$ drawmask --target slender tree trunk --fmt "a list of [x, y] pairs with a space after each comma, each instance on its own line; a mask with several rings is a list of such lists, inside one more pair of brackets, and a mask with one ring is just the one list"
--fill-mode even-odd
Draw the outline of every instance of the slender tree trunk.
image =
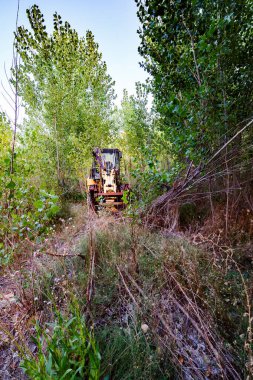
[[[228, 232], [229, 212], [229, 205], [230, 201], [229, 197], [230, 187], [230, 177], [228, 163], [227, 161], [228, 149], [226, 145], [225, 153], [225, 157], [226, 177], [226, 201], [225, 222], [225, 237], [227, 237]], [[227, 102], [226, 92], [224, 86], [225, 82], [224, 79], [224, 75], [219, 59], [218, 60], [218, 65], [220, 73], [220, 78], [222, 85], [223, 108], [224, 123], [225, 129], [225, 143], [226, 143], [229, 137], [228, 136], [228, 125]]]
[[[14, 172], [15, 149], [16, 143], [17, 126], [18, 120], [18, 110], [19, 106], [18, 101], [18, 53], [15, 45], [15, 41], [14, 39], [13, 50], [13, 66], [15, 74], [15, 78], [14, 107], [14, 122], [13, 135], [11, 153], [10, 174], [12, 175]], [[18, 4], [16, 18], [16, 34], [17, 32], [18, 25], [19, 9], [19, 0], [18, 0]]]
[[55, 137], [56, 153], [57, 169], [57, 178], [59, 185], [60, 183], [60, 169], [59, 152], [59, 148], [58, 137], [57, 128], [56, 115], [54, 118], [54, 123]]

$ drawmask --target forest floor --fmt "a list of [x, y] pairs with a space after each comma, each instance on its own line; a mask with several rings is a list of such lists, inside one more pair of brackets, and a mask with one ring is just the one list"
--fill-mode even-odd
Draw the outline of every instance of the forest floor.
[[[184, 235], [149, 230], [123, 217], [109, 214], [92, 215], [87, 212], [86, 205], [72, 204], [69, 211], [52, 234], [43, 243], [25, 242], [14, 262], [0, 274], [0, 380], [23, 380], [27, 378], [19, 367], [21, 352], [36, 353], [36, 345], [31, 341], [36, 321], [42, 325], [53, 320], [53, 304], [64, 314], [72, 296], [76, 297], [95, 328], [95, 332], [102, 358], [101, 370], [106, 379], [125, 380], [179, 379], [242, 379], [246, 370], [243, 363], [251, 359], [251, 351], [243, 352], [243, 346], [250, 343], [246, 331], [251, 326], [247, 322], [247, 305], [244, 301], [244, 284], [240, 284], [241, 275], [230, 261], [230, 256], [220, 256], [217, 251], [209, 251], [196, 246]], [[95, 266], [91, 272], [90, 240], [92, 236]], [[88, 287], [91, 292], [91, 302], [86, 309]]]

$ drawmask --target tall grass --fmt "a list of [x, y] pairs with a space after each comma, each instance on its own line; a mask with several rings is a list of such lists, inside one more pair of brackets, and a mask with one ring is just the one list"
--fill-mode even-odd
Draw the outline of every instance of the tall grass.
[[[228, 258], [196, 247], [183, 238], [174, 236], [167, 237], [160, 233], [152, 233], [139, 226], [134, 226], [134, 237], [130, 226], [126, 223], [116, 223], [96, 232], [95, 239], [96, 260], [95, 281], [95, 290], [91, 308], [98, 332], [109, 328], [130, 331], [129, 340], [140, 328], [140, 324], [144, 322], [149, 326], [151, 343], [155, 353], [160, 352], [164, 363], [169, 363], [154, 370], [169, 379], [167, 371], [171, 371], [171, 362], [179, 379], [203, 379], [207, 378], [242, 379], [246, 373], [244, 349], [244, 338], [247, 334], [247, 318], [245, 318], [245, 305], [242, 297], [243, 285], [236, 267]], [[107, 348], [102, 355], [102, 367], [107, 369], [107, 362], [120, 364], [119, 354], [114, 348], [116, 336], [106, 337]], [[140, 369], [143, 361], [142, 355], [137, 350], [133, 360], [128, 358], [125, 363], [126, 379], [135, 378], [133, 372], [133, 362], [138, 361]], [[113, 376], [122, 376], [123, 367], [115, 365]], [[134, 265], [133, 255], [137, 256], [138, 266]], [[155, 374], [146, 374], [146, 379], [152, 379]], [[122, 334], [116, 337], [122, 343]], [[87, 248], [83, 247], [83, 254], [87, 254]]]
[[[85, 295], [89, 280], [89, 267], [90, 253], [89, 240], [85, 237], [80, 243], [78, 250], [82, 258], [60, 258], [58, 268], [53, 260], [53, 269], [48, 267], [49, 259], [41, 269], [41, 276], [37, 275], [34, 286], [38, 300], [37, 308], [43, 308], [43, 303], [50, 298], [50, 291], [54, 293], [55, 305], [64, 312], [55, 316], [56, 329], [50, 326], [45, 330], [37, 329], [37, 338], [38, 354], [36, 359], [26, 361], [26, 371], [43, 371], [44, 377], [48, 367], [55, 371], [60, 356], [74, 357], [74, 368], [64, 366], [60, 375], [67, 379], [71, 379], [81, 362], [83, 371], [89, 371], [93, 358], [97, 358], [98, 372], [101, 379], [162, 379], [244, 379], [249, 372], [248, 367], [249, 358], [245, 349], [245, 344], [249, 345], [248, 320], [248, 297], [244, 297], [245, 289], [250, 280], [250, 273], [245, 271], [240, 261], [242, 257], [234, 252], [233, 261], [230, 256], [198, 248], [180, 236], [167, 236], [121, 220], [110, 219], [110, 223], [94, 222], [93, 245], [95, 256], [95, 267], [93, 275], [93, 289], [91, 302], [87, 304]], [[84, 310], [85, 319], [73, 309], [70, 314], [66, 313], [74, 294], [77, 300], [76, 310]], [[52, 368], [50, 363], [55, 356], [54, 350], [59, 355]], [[94, 336], [85, 326], [94, 326]], [[84, 362], [80, 347], [87, 353]], [[101, 357], [100, 365], [98, 351], [95, 340], [98, 344]], [[80, 330], [86, 340], [80, 340]], [[63, 345], [59, 352], [59, 342]], [[87, 343], [91, 350], [87, 352]], [[51, 271], [51, 276], [44, 275]], [[148, 328], [143, 330], [143, 324]], [[44, 347], [50, 347], [46, 352]], [[68, 329], [64, 328], [69, 323]]]

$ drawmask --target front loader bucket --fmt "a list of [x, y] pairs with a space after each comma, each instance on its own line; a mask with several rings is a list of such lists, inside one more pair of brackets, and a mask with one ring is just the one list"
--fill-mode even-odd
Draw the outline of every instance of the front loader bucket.
[[99, 202], [97, 203], [98, 207], [100, 207], [108, 209], [113, 212], [116, 212], [123, 209], [124, 207], [124, 203], [122, 199], [123, 193], [124, 192], [111, 192], [109, 193], [98, 193]]

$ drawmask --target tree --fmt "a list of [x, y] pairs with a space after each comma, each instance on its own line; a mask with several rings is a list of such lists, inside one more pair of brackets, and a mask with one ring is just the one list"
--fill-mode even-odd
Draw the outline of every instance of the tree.
[[234, 132], [237, 123], [250, 116], [252, 106], [253, 80], [252, 50], [253, 46], [252, 31], [253, 4], [250, 0], [236, 1], [208, 1], [194, 0], [180, 1], [136, 0], [138, 11], [138, 16], [142, 25], [139, 31], [141, 42], [139, 51], [144, 60], [141, 65], [151, 74], [151, 86], [154, 93], [156, 106], [163, 119], [163, 129], [171, 142], [173, 151], [182, 162], [186, 157], [196, 160], [204, 158], [209, 154], [210, 149], [214, 149]]
[[59, 184], [64, 185], [67, 178], [76, 177], [82, 172], [91, 150], [95, 146], [101, 146], [109, 142], [112, 131], [111, 113], [114, 96], [113, 83], [111, 78], [108, 74], [106, 65], [91, 32], [87, 30], [86, 37], [80, 38], [75, 30], [71, 28], [68, 22], [63, 23], [61, 17], [55, 12], [54, 17], [54, 27], [52, 35], [47, 34], [44, 18], [38, 6], [35, 5], [26, 11], [31, 27], [31, 32], [22, 26], [18, 28], [17, 37], [17, 48], [22, 60], [19, 73], [20, 81], [20, 92], [23, 99], [30, 122], [37, 129], [35, 119], [40, 126], [39, 131], [47, 136], [52, 154], [51, 158]]
[[128, 156], [143, 161], [144, 157], [147, 153], [147, 150], [151, 150], [152, 135], [153, 133], [152, 129], [151, 114], [147, 108], [148, 102], [147, 93], [144, 86], [139, 83], [136, 83], [136, 96], [129, 96], [126, 90], [124, 90], [122, 104], [121, 102], [120, 117], [120, 126], [122, 143], [124, 146]]

